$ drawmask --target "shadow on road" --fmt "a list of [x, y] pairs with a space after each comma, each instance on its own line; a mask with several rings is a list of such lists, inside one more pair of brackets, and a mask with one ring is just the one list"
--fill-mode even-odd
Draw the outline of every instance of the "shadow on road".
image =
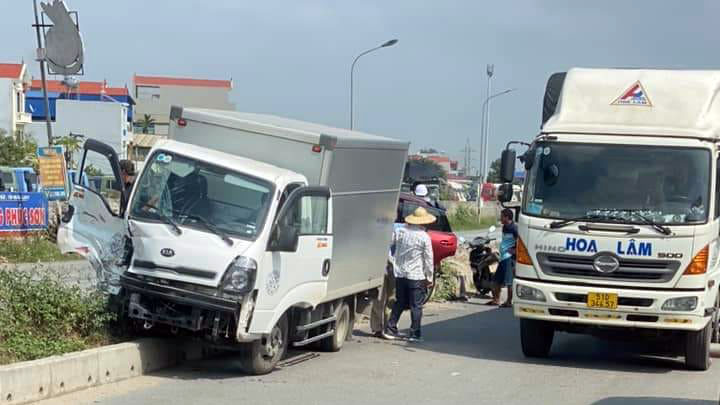
[[678, 398], [656, 397], [610, 397], [593, 403], [592, 405], [684, 405], [682, 404], [690, 405], [713, 405], [718, 404], [714, 401], [704, 400], [682, 399]]
[[649, 348], [647, 342], [626, 342], [606, 341], [589, 336], [557, 333], [548, 359], [529, 359], [524, 357], [521, 351], [518, 320], [514, 318], [510, 309], [492, 309], [447, 320], [442, 320], [423, 326], [424, 343], [407, 346], [407, 350], [418, 351], [428, 351], [489, 360], [573, 368], [644, 373], [666, 373], [673, 370], [684, 369], [684, 360], [675, 358], [658, 356], [658, 348]]

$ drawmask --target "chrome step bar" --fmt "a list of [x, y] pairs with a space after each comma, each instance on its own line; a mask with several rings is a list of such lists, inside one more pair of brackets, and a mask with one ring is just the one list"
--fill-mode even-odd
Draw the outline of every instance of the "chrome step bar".
[[336, 315], [335, 317], [334, 315], [327, 318], [323, 319], [304, 325], [298, 325], [295, 329], [299, 332], [305, 332], [313, 329], [319, 326], [320, 326], [333, 322], [337, 320]]
[[329, 331], [319, 335], [306, 339], [302, 341], [294, 342], [292, 346], [297, 347], [305, 346], [307, 345], [326, 338], [331, 337], [335, 335], [335, 329], [334, 329], [329, 330]]

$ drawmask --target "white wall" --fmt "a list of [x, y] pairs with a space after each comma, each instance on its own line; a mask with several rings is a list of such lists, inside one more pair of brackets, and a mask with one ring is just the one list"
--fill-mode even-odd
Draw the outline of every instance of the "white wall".
[[[134, 118], [137, 121], [142, 119], [144, 114], [151, 114], [157, 124], [168, 124], [171, 104], [187, 107], [207, 108], [225, 110], [235, 110], [235, 105], [228, 100], [231, 89], [221, 88], [182, 86], [164, 86], [136, 86], [135, 90], [140, 87], [139, 94], [137, 94]], [[167, 134], [167, 129], [163, 128], [156, 134]]]
[[14, 87], [12, 79], [0, 78], [0, 129], [6, 130], [7, 134], [12, 134], [13, 130], [13, 124], [15, 113], [14, 107], [15, 103], [13, 99], [14, 97]]

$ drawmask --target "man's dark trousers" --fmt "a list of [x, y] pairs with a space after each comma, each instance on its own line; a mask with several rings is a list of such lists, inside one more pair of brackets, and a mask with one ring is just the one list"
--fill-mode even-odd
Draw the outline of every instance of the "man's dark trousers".
[[396, 301], [393, 307], [388, 324], [388, 329], [393, 332], [397, 332], [397, 324], [401, 315], [404, 310], [409, 308], [411, 313], [411, 337], [421, 337], [421, 329], [422, 307], [426, 292], [425, 284], [425, 280], [411, 280], [404, 278], [396, 278]]

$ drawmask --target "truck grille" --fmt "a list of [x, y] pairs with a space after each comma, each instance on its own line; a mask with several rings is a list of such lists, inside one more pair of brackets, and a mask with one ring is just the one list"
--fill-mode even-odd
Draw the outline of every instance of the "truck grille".
[[643, 282], [666, 282], [672, 279], [680, 266], [680, 261], [643, 260], [639, 259], [619, 259], [620, 264], [618, 269], [611, 273], [602, 273], [595, 270], [593, 263], [595, 256], [579, 256], [538, 253], [537, 258], [542, 272], [548, 275], [579, 278]]

